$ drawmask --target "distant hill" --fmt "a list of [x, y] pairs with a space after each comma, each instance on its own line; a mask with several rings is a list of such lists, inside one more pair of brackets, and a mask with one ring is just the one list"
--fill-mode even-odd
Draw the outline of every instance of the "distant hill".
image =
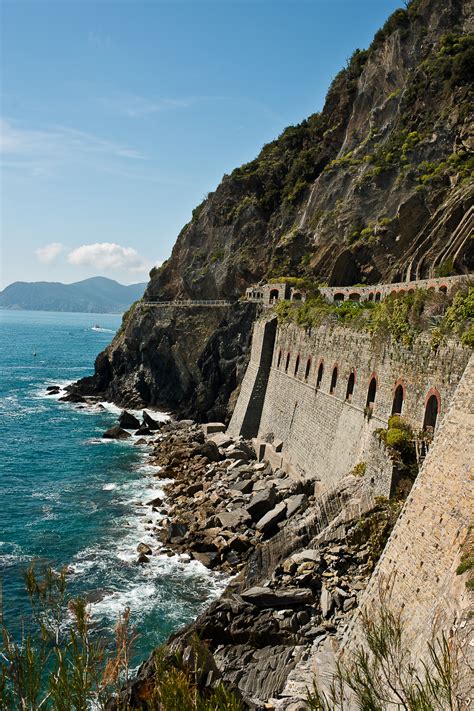
[[94, 277], [70, 284], [65, 284], [58, 282], [14, 282], [0, 292], [0, 308], [7, 309], [75, 312], [98, 313], [119, 313], [125, 311], [133, 302], [142, 297], [146, 284], [140, 283], [126, 286], [105, 277]]

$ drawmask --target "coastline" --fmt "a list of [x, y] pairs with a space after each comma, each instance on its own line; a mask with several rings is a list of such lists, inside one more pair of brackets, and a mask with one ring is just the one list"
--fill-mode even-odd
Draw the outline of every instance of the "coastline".
[[[372, 520], [385, 520], [387, 513], [364, 493], [364, 484], [354, 476], [346, 477], [335, 490], [322, 494], [317, 482], [289, 476], [257, 459], [251, 442], [227, 436], [223, 424], [200, 425], [190, 420], [168, 420], [152, 423], [158, 413], [148, 408], [148, 422], [153, 428], [145, 435], [127, 430], [126, 440], [146, 448], [146, 461], [162, 488], [162, 494], [144, 503], [151, 514], [146, 526], [149, 538], [137, 542], [137, 563], [145, 568], [158, 556], [180, 557], [191, 565], [203, 566], [221, 579], [222, 589], [204, 604], [196, 619], [172, 633], [163, 648], [169, 664], [175, 657], [189, 658], [196, 639], [201, 639], [207, 668], [200, 681], [204, 690], [222, 682], [248, 708], [296, 709], [306, 698], [314, 677], [312, 660], [317, 653], [333, 658], [375, 563], [369, 544]], [[154, 651], [122, 692], [129, 702], [143, 705], [143, 693], [155, 675]], [[93, 398], [85, 397], [86, 406], [98, 404]], [[139, 412], [123, 411], [118, 419], [135, 414]], [[120, 426], [111, 428], [116, 436], [121, 437]], [[360, 528], [364, 516], [369, 524]]]

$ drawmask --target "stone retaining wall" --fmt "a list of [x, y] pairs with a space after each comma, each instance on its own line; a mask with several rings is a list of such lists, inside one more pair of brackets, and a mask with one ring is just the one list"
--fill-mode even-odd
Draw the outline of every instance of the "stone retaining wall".
[[[468, 591], [465, 584], [470, 572], [457, 576], [456, 570], [473, 521], [474, 503], [473, 463], [474, 459], [474, 404], [473, 400], [474, 356], [467, 367], [441, 423], [431, 448], [363, 597], [360, 609], [377, 609], [381, 590], [391, 589], [389, 603], [394, 610], [402, 612], [407, 643], [415, 661], [427, 660], [427, 643], [441, 631], [461, 646], [461, 676], [467, 694], [474, 661], [472, 605], [473, 593]], [[347, 630], [343, 644], [347, 650], [362, 640], [357, 616], [351, 627]]]
[[[281, 455], [300, 473], [320, 480], [326, 486], [330, 486], [349, 473], [357, 463], [366, 462], [368, 466], [367, 474], [380, 493], [389, 494], [391, 486], [391, 466], [372, 435], [376, 428], [385, 427], [392, 412], [396, 388], [400, 386], [404, 397], [401, 413], [417, 430], [423, 426], [426, 402], [431, 395], [435, 395], [441, 414], [445, 411], [467, 363], [469, 352], [452, 341], [433, 351], [428, 338], [420, 337], [411, 349], [394, 342], [376, 343], [368, 333], [347, 328], [322, 326], [307, 332], [291, 323], [277, 329], [271, 369], [261, 385], [265, 391], [258, 421], [254, 416], [252, 431], [245, 430], [245, 435], [268, 439], [270, 435], [283, 442]], [[264, 344], [264, 322], [258, 322], [254, 330], [251, 361], [242, 385], [241, 393], [229, 427], [231, 435], [244, 434], [243, 424], [249, 410], [256, 406], [252, 393], [259, 374], [259, 365]], [[376, 390], [374, 403], [367, 405], [371, 380]], [[352, 372], [354, 380], [353, 393], [348, 395], [348, 383]], [[335, 368], [338, 376], [334, 385]], [[318, 377], [322, 365], [322, 379]]]

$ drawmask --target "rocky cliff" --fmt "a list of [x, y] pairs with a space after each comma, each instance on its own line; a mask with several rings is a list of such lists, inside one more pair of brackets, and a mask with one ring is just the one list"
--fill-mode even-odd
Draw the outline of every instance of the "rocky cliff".
[[[405, 9], [397, 10], [377, 33], [368, 51], [356, 50], [345, 68], [334, 79], [321, 112], [285, 130], [277, 140], [265, 146], [255, 160], [233, 171], [193, 212], [192, 221], [181, 230], [169, 260], [159, 269], [151, 271], [145, 301], [167, 301], [182, 297], [194, 299], [238, 298], [249, 284], [265, 278], [287, 274], [306, 276], [317, 282], [338, 285], [390, 281], [472, 271], [473, 158], [474, 132], [473, 126], [474, 18], [471, 0], [412, 0]], [[200, 327], [205, 331], [197, 341], [192, 334], [196, 322], [189, 312], [176, 314], [174, 325], [156, 322], [141, 310], [134, 310], [110, 348], [97, 361], [95, 378], [86, 382], [86, 389], [125, 402], [166, 403], [202, 420], [213, 414], [212, 399], [225, 381], [227, 396], [238, 382], [249, 341], [251, 319], [241, 306], [229, 310], [220, 322], [214, 313]], [[223, 395], [219, 412], [224, 418], [230, 413]], [[229, 346], [228, 339], [238, 335], [237, 345]], [[229, 358], [222, 351], [238, 348]]]

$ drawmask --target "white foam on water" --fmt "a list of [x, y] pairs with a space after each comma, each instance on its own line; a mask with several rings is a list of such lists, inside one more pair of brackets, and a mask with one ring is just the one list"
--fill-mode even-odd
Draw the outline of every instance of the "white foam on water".
[[118, 485], [115, 483], [107, 483], [109, 484], [105, 484], [102, 486], [102, 490], [107, 491], [111, 491], [116, 489]]

